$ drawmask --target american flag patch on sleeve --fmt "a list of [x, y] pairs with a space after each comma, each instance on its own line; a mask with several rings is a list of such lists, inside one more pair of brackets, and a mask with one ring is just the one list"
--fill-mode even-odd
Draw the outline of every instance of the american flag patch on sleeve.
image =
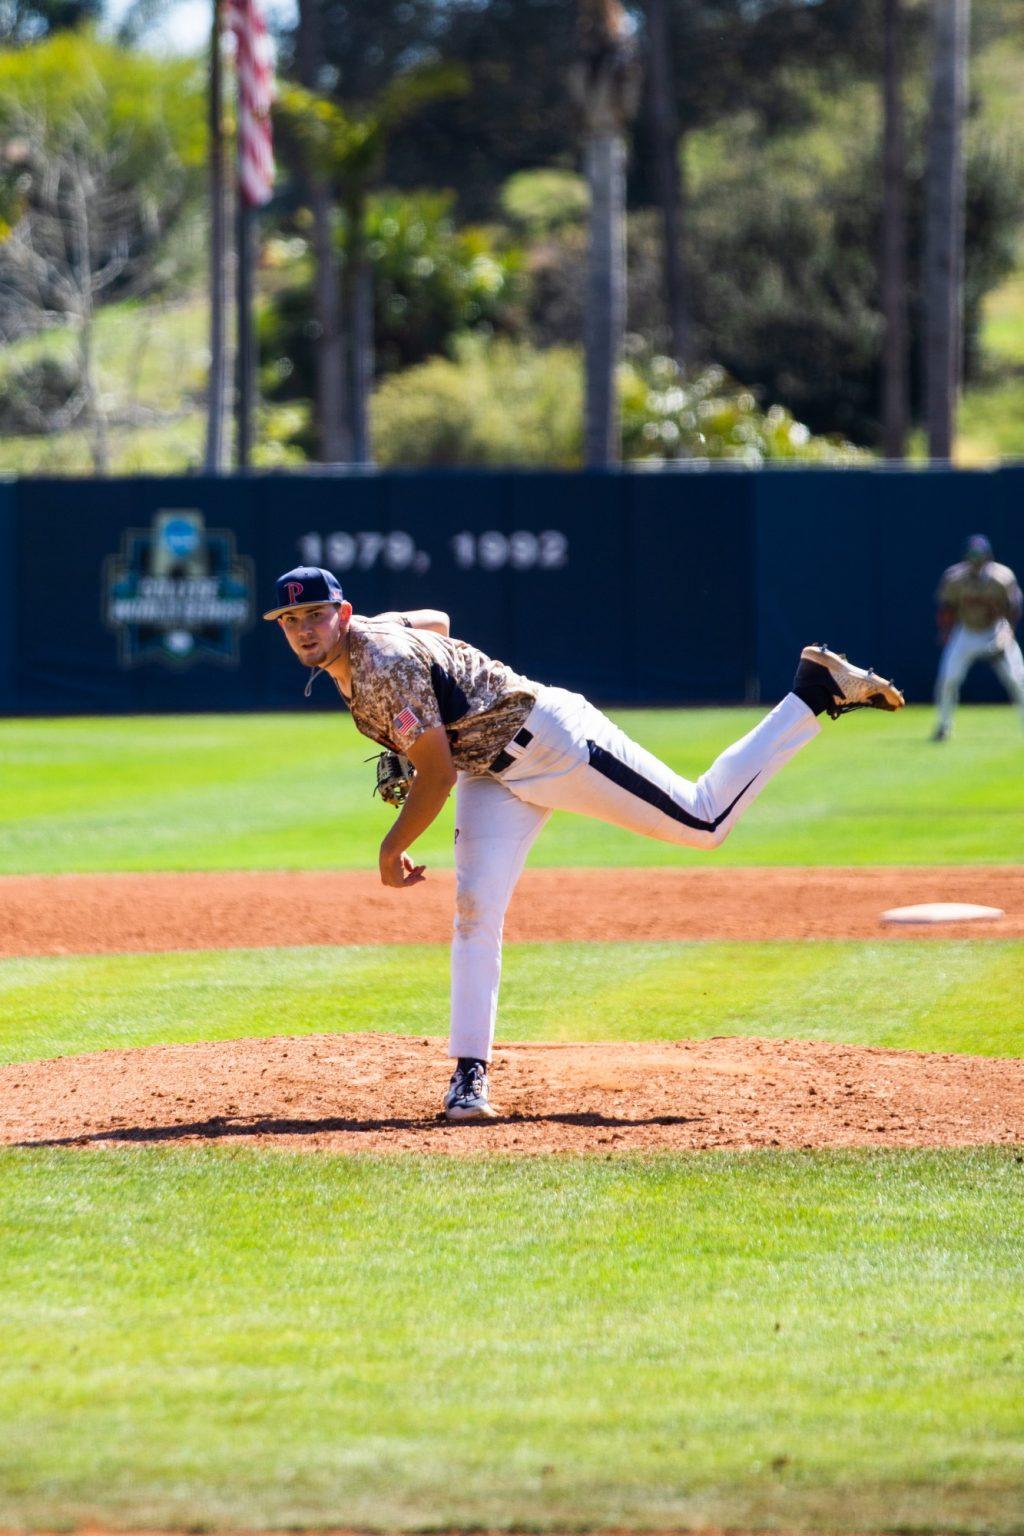
[[420, 725], [419, 717], [407, 706], [393, 719], [393, 727], [397, 735], [407, 735]]

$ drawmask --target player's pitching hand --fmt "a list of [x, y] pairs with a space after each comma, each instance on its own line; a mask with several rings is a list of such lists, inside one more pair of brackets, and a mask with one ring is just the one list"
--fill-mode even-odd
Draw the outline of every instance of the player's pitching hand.
[[382, 882], [386, 887], [401, 888], [419, 883], [425, 878], [425, 865], [415, 865], [409, 853], [395, 854], [388, 850], [387, 845], [382, 845], [379, 857], [379, 869]]

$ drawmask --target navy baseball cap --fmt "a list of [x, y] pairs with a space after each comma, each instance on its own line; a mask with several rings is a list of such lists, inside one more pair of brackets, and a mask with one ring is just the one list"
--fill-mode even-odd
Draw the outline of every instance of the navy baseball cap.
[[993, 553], [991, 544], [988, 538], [981, 534], [974, 534], [967, 541], [965, 552], [968, 559], [976, 559], [987, 560], [991, 559]]
[[265, 620], [273, 620], [289, 610], [324, 603], [340, 603], [344, 601], [341, 587], [336, 577], [327, 569], [301, 566], [282, 574], [276, 581], [276, 606], [262, 615]]

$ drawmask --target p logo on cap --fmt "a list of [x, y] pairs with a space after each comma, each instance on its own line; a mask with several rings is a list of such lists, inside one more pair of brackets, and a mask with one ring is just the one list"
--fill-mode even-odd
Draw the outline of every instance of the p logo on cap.
[[272, 621], [290, 609], [326, 603], [339, 604], [344, 601], [342, 590], [337, 578], [327, 569], [310, 567], [298, 567], [285, 573], [276, 580], [276, 606], [264, 613], [263, 618]]

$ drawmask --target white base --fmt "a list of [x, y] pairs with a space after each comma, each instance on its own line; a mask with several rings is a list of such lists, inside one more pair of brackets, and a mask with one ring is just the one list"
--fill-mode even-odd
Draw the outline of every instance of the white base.
[[927, 924], [999, 919], [1005, 916], [1005, 912], [1000, 908], [961, 902], [931, 902], [890, 909], [882, 914], [882, 922]]

